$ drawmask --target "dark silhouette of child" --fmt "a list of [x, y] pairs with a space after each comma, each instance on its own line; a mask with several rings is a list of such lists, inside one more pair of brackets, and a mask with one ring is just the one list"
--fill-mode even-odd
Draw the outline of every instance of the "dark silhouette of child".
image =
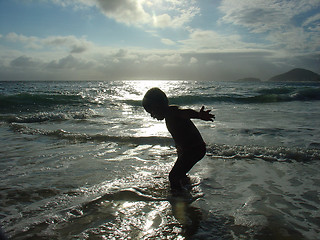
[[178, 190], [182, 188], [181, 182], [188, 179], [187, 174], [196, 163], [203, 158], [206, 152], [206, 146], [200, 133], [193, 123], [190, 119], [200, 119], [206, 121], [212, 121], [216, 117], [208, 110], [204, 111], [204, 105], [199, 112], [191, 109], [182, 109], [177, 106], [170, 105], [166, 94], [158, 88], [153, 88], [148, 90], [143, 99], [142, 104], [146, 111], [151, 114], [151, 117], [161, 120], [165, 119], [166, 125], [174, 140], [177, 150], [178, 157], [176, 162], [169, 174], [169, 180], [172, 189], [176, 189]]

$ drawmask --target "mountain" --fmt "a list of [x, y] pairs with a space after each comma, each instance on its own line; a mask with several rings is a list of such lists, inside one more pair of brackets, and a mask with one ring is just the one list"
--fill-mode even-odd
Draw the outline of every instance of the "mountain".
[[320, 81], [320, 75], [311, 71], [304, 69], [297, 68], [282, 74], [278, 75], [277, 75], [269, 79], [269, 81], [284, 82], [299, 82], [316, 81]]

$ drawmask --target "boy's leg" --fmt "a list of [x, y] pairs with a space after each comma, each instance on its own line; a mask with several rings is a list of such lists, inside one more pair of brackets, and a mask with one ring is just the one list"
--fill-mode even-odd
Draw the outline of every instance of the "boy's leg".
[[183, 166], [183, 162], [184, 162], [182, 157], [178, 157], [177, 161], [176, 162], [171, 170], [169, 174], [169, 179], [171, 188], [174, 189], [181, 189], [181, 185], [180, 180], [186, 176], [186, 172], [184, 170]]
[[205, 146], [199, 148], [195, 151], [189, 152], [189, 151], [181, 153], [178, 153], [178, 158], [175, 164], [169, 174], [169, 180], [172, 188], [178, 189], [182, 187], [180, 181], [185, 178], [187, 178], [186, 174], [187, 174], [196, 163], [204, 157], [206, 151]]

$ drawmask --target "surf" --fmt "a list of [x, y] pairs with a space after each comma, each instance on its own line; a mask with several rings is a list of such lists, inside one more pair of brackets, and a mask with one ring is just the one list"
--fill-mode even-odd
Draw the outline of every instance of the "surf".
[[[239, 95], [238, 93], [227, 93], [223, 94], [219, 93], [205, 94], [188, 95], [172, 96], [170, 99], [170, 104], [184, 106], [184, 105], [207, 104], [227, 103], [242, 104], [254, 104], [277, 103], [287, 102], [302, 101], [320, 101], [320, 88], [305, 88], [299, 89], [291, 87], [283, 87], [281, 88], [271, 88], [260, 90], [250, 93], [250, 97], [246, 94]], [[122, 102], [132, 106], [141, 106], [141, 100], [123, 100]]]
[[60, 105], [71, 105], [87, 104], [91, 103], [89, 99], [85, 98], [80, 95], [76, 94], [47, 94], [25, 93], [19, 93], [15, 94], [8, 95], [2, 94], [0, 96], [0, 112], [25, 112], [42, 109], [42, 108], [53, 107]]
[[12, 131], [22, 134], [35, 135], [50, 137], [57, 138], [63, 140], [67, 140], [73, 142], [79, 142], [83, 143], [88, 142], [114, 142], [123, 144], [127, 143], [147, 145], [163, 145], [168, 146], [173, 145], [173, 141], [170, 137], [148, 136], [128, 136], [122, 135], [122, 136], [99, 134], [89, 134], [85, 133], [69, 132], [62, 129], [52, 130], [47, 130], [39, 128], [35, 128], [14, 122], [9, 125]]

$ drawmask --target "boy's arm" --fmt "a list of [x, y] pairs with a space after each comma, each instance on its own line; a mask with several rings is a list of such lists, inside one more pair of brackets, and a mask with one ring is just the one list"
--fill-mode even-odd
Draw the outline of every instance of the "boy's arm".
[[204, 120], [205, 121], [212, 121], [212, 123], [214, 118], [215, 120], [215, 115], [211, 114], [210, 111], [212, 110], [204, 110], [204, 106], [201, 107], [200, 112], [198, 112], [192, 109], [181, 109], [179, 115], [184, 118], [187, 118], [191, 119], [191, 118]]

